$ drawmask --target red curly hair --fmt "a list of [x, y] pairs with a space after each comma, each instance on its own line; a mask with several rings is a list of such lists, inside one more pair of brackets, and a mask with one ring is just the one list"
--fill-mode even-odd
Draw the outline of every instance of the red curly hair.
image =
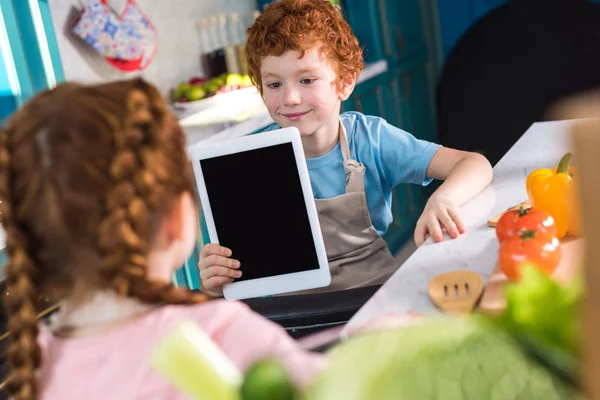
[[280, 56], [286, 52], [292, 50], [300, 51], [302, 57], [306, 51], [316, 46], [321, 46], [320, 50], [336, 71], [339, 85], [341, 77], [352, 75], [356, 76], [364, 67], [363, 52], [354, 33], [338, 8], [327, 0], [279, 0], [268, 5], [263, 13], [248, 30], [248, 36], [246, 46], [246, 55], [248, 63], [249, 75], [262, 94], [262, 82], [260, 73], [261, 61], [268, 56]]

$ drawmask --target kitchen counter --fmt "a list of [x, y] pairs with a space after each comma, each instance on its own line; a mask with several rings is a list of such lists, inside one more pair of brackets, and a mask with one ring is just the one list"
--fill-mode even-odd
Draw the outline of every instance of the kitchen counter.
[[450, 240], [447, 236], [443, 242], [435, 244], [430, 238], [410, 256], [399, 269], [351, 319], [345, 329], [351, 331], [373, 319], [391, 313], [402, 315], [411, 310], [426, 313], [436, 310], [428, 295], [428, 283], [437, 274], [458, 270], [469, 270], [482, 274], [487, 282], [496, 264], [499, 245], [496, 238], [494, 229], [487, 227], [487, 220], [515, 205], [527, 199], [525, 181], [528, 174], [536, 169], [544, 167], [552, 168], [571, 147], [569, 139], [569, 121], [534, 123], [498, 163], [493, 169], [494, 175], [492, 184], [460, 209], [467, 227], [467, 232], [455, 240]]

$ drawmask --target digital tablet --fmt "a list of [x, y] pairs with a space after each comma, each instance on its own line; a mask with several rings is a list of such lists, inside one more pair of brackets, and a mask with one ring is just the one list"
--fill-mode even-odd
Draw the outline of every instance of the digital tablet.
[[239, 260], [241, 264], [242, 277], [224, 286], [224, 296], [228, 299], [243, 299], [291, 292], [328, 286], [331, 280], [329, 268], [299, 131], [293, 127], [250, 135], [232, 140], [203, 145], [199, 144], [190, 150], [198, 192], [211, 243], [217, 243], [232, 250], [232, 258]]

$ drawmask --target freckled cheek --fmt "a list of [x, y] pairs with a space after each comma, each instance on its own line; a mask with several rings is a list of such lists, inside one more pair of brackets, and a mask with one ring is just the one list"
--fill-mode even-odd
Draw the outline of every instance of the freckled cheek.
[[318, 94], [312, 93], [309, 91], [303, 91], [305, 92], [301, 92], [300, 95], [303, 101], [306, 102], [314, 103], [319, 98]]
[[310, 95], [305, 97], [305, 101], [313, 107], [317, 109], [329, 108], [327, 106], [330, 101], [327, 100], [329, 100], [328, 96], [323, 94], [318, 93], [314, 93]]
[[269, 112], [276, 112], [279, 106], [279, 97], [273, 94], [265, 94], [263, 98], [266, 106]]

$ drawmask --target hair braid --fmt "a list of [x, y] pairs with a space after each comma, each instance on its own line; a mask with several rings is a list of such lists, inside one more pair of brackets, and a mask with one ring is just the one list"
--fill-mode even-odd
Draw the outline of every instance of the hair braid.
[[97, 85], [85, 85], [69, 82], [35, 96], [11, 116], [4, 130], [0, 128], [0, 216], [7, 235], [7, 251], [9, 258], [6, 268], [8, 296], [4, 300], [11, 332], [7, 355], [11, 370], [8, 388], [13, 399], [20, 400], [35, 400], [38, 388], [35, 377], [41, 361], [41, 352], [37, 344], [38, 322], [36, 316], [38, 295], [51, 295], [54, 301], [66, 299], [81, 300], [90, 292], [113, 289], [123, 295], [135, 297], [145, 302], [194, 303], [207, 300], [203, 294], [173, 287], [170, 283], [148, 281], [147, 258], [162, 222], [182, 193], [194, 193], [193, 177], [185, 149], [185, 136], [175, 117], [168, 109], [158, 90], [140, 78]]
[[[99, 226], [99, 242], [101, 250], [105, 253], [103, 269], [112, 285], [120, 295], [138, 297], [141, 301], [153, 303], [164, 302], [174, 304], [188, 304], [206, 301], [208, 297], [203, 294], [176, 287], [169, 283], [148, 280], [146, 270], [147, 255], [155, 221], [151, 221], [148, 216], [160, 207], [164, 207], [164, 199], [173, 193], [167, 193], [173, 189], [169, 183], [170, 175], [163, 166], [171, 161], [164, 155], [165, 148], [175, 146], [184, 149], [179, 133], [164, 127], [172, 128], [166, 119], [172, 117], [166, 112], [162, 101], [156, 98], [157, 94], [141, 80], [137, 88], [132, 90], [127, 101], [128, 116], [121, 131], [115, 133], [115, 154], [109, 168], [110, 177], [114, 184], [106, 203], [106, 217]], [[174, 188], [180, 192], [190, 188]], [[185, 157], [185, 153], [181, 151], [181, 157]]]
[[7, 359], [12, 371], [8, 388], [11, 395], [15, 400], [35, 400], [37, 395], [37, 387], [34, 373], [41, 361], [40, 349], [37, 343], [38, 325], [37, 316], [37, 297], [39, 293], [35, 279], [36, 273], [35, 263], [30, 256], [26, 236], [18, 222], [19, 208], [11, 209], [10, 205], [14, 204], [11, 199], [10, 158], [10, 141], [9, 132], [5, 130], [0, 130], [0, 215], [7, 237], [7, 250], [9, 257], [6, 267], [6, 276], [7, 288], [10, 292], [10, 296], [4, 296], [5, 307], [8, 315], [8, 327], [12, 332], [7, 352]]

